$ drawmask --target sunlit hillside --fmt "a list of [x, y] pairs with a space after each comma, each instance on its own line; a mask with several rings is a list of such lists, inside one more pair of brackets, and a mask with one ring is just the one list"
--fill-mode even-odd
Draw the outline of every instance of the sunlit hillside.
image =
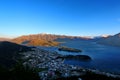
[[54, 41], [57, 39], [69, 38], [70, 39], [80, 39], [87, 40], [91, 38], [82, 37], [74, 36], [57, 35], [47, 34], [35, 34], [33, 35], [28, 35], [19, 37], [11, 40], [13, 42], [20, 44], [30, 45], [37, 46], [55, 46], [59, 45], [59, 42]]

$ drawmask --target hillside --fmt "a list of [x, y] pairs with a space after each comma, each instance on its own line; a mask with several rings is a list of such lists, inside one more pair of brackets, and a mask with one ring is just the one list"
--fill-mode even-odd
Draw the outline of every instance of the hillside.
[[86, 40], [90, 38], [80, 37], [74, 36], [70, 36], [60, 35], [46, 34], [35, 34], [33, 35], [28, 35], [19, 37], [12, 40], [10, 41], [20, 44], [24, 43], [23, 44], [29, 45], [40, 46], [38, 45], [43, 46], [55, 46], [59, 45], [59, 42], [54, 41], [57, 39], [69, 38], [70, 39], [82, 39]]
[[97, 43], [107, 45], [116, 46], [120, 46], [120, 33], [117, 34], [112, 36], [110, 36], [105, 38], [97, 41]]
[[31, 50], [31, 48], [24, 46], [13, 43], [5, 41], [1, 42], [0, 43], [0, 65], [5, 67], [9, 67], [8, 68], [12, 66], [16, 63], [16, 59], [20, 57], [18, 53], [21, 52], [23, 52]]

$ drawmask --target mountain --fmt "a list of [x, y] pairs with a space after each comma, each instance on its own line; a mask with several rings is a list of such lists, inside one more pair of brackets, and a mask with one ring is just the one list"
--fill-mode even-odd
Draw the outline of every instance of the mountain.
[[107, 45], [116, 46], [120, 46], [120, 33], [118, 33], [118, 34], [104, 38], [97, 41], [97, 43]]
[[16, 60], [21, 56], [17, 53], [22, 52], [30, 51], [32, 49], [30, 47], [22, 46], [24, 45], [19, 45], [15, 43], [12, 43], [7, 41], [3, 41], [1, 42], [0, 43], [0, 66], [3, 66], [8, 68], [13, 66], [16, 62]]
[[11, 39], [7, 38], [0, 38], [0, 41], [9, 41]]
[[80, 39], [87, 40], [90, 38], [85, 37], [71, 36], [61, 35], [47, 34], [34, 34], [32, 35], [27, 35], [16, 38], [11, 40], [11, 41], [19, 44], [23, 44], [37, 46], [55, 46], [59, 45], [59, 42], [55, 41], [57, 39], [67, 39], [65, 38], [72, 39]]
[[97, 42], [101, 40], [105, 39], [111, 36], [112, 35], [103, 35], [99, 36], [96, 36], [89, 40], [92, 41]]

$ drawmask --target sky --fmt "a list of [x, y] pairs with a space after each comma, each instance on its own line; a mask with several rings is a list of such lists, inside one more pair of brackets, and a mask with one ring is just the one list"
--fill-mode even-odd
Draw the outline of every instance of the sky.
[[0, 0], [0, 37], [14, 37], [22, 35], [35, 34], [41, 33], [58, 34], [63, 35], [82, 36], [97, 36], [105, 34], [109, 34], [112, 35], [116, 34], [120, 32], [120, 0]]

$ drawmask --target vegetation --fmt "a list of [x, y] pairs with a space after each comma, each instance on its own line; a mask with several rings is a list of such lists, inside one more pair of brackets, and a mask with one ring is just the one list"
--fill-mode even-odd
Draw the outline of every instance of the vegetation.
[[5, 41], [1, 42], [0, 43], [0, 80], [39, 80], [40, 78], [38, 74], [36, 69], [32, 68], [31, 68], [28, 66], [23, 66], [22, 63], [21, 57], [21, 56], [23, 56], [18, 53], [23, 52], [29, 51], [32, 49], [29, 47], [25, 47], [27, 46], [20, 45], [13, 43]]
[[59, 51], [63, 51], [74, 52], [82, 52], [82, 50], [72, 48], [66, 47], [62, 47], [58, 48]]
[[9, 68], [15, 65], [17, 61], [17, 59], [19, 59], [20, 58], [20, 54], [17, 53], [29, 51], [32, 49], [29, 47], [24, 46], [9, 42], [5, 41], [2, 42], [0, 42], [0, 65], [4, 66], [5, 67]]
[[3, 67], [0, 66], [0, 79], [3, 80], [40, 80], [40, 78], [38, 74], [35, 69], [31, 69], [30, 67], [26, 66], [26, 67], [21, 64], [21, 63], [17, 63], [19, 64], [15, 64], [17, 65], [15, 66], [11, 69], [7, 69]]
[[67, 55], [63, 57], [66, 59], [71, 59], [76, 60], [89, 61], [91, 60], [91, 57], [87, 55]]
[[35, 71], [38, 72], [44, 71], [48, 71], [48, 68], [36, 68]]

